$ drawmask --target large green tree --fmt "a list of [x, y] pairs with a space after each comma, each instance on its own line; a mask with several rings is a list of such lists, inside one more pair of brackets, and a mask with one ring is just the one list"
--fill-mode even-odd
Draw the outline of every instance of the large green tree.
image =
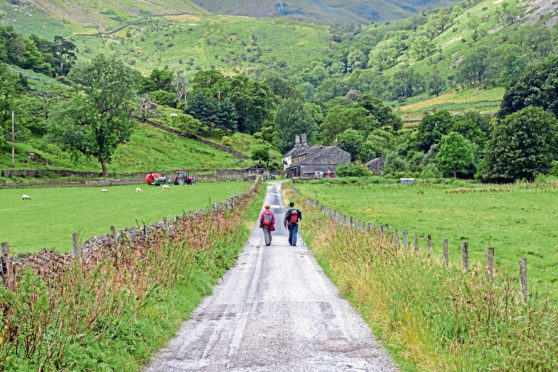
[[491, 138], [487, 145], [484, 166], [481, 173], [481, 178], [486, 181], [503, 182], [509, 182], [519, 179], [533, 180], [538, 173], [547, 173], [550, 169], [552, 161], [557, 155], [557, 144], [558, 121], [552, 114], [545, 112], [542, 108], [530, 106], [506, 117], [494, 127]]
[[551, 112], [558, 118], [558, 56], [551, 56], [543, 63], [529, 69], [519, 78], [511, 83], [507, 89], [503, 98], [498, 116], [503, 117], [512, 113], [523, 109], [528, 106], [539, 106]]
[[439, 150], [436, 156], [435, 162], [438, 169], [442, 172], [445, 177], [471, 177], [474, 173], [474, 158], [475, 146], [472, 144], [459, 133], [451, 132], [449, 134], [442, 137], [439, 144]]
[[444, 135], [448, 134], [455, 122], [454, 119], [448, 111], [441, 111], [434, 114], [426, 115], [422, 120], [419, 125], [417, 136], [418, 145], [420, 150], [428, 151], [432, 145], [437, 143], [442, 137]]
[[11, 130], [10, 117], [11, 119], [11, 111], [16, 109], [16, 99], [20, 96], [22, 89], [17, 76], [8, 69], [6, 64], [0, 62], [0, 129], [2, 130], [0, 138], [0, 145], [7, 138]]
[[306, 110], [302, 101], [291, 99], [287, 99], [279, 106], [275, 117], [276, 145], [279, 150], [283, 153], [285, 153], [293, 147], [295, 142], [295, 136], [306, 133], [309, 141], [313, 140], [315, 132], [315, 124], [311, 116]]
[[343, 133], [339, 134], [338, 139], [339, 147], [344, 150], [350, 153], [352, 160], [362, 160], [361, 155], [363, 149], [364, 141], [363, 137], [361, 133], [353, 129], [346, 129]]
[[64, 148], [73, 152], [96, 158], [101, 165], [104, 177], [108, 174], [107, 165], [111, 160], [112, 155], [119, 145], [129, 140], [135, 124], [131, 117], [134, 107], [135, 91], [137, 79], [136, 73], [128, 67], [120, 60], [99, 55], [90, 62], [82, 64], [73, 69], [69, 78], [76, 83], [76, 91], [70, 100], [61, 104], [49, 127], [49, 138], [61, 144]]

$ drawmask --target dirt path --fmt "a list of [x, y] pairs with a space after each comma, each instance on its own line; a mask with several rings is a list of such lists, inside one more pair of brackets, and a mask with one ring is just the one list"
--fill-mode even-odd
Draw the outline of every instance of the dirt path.
[[184, 371], [193, 370], [218, 371], [231, 369], [237, 371], [393, 371], [397, 370], [387, 353], [372, 335], [368, 327], [347, 301], [340, 298], [336, 288], [325, 275], [299, 235], [298, 246], [292, 248], [287, 241], [287, 232], [281, 224], [284, 212], [279, 183], [268, 187], [266, 200], [272, 207], [278, 221], [271, 246], [265, 247], [261, 230], [256, 226], [236, 264], [224, 277], [222, 281], [195, 311], [191, 319], [185, 323], [166, 349], [162, 350], [147, 367], [146, 371]]

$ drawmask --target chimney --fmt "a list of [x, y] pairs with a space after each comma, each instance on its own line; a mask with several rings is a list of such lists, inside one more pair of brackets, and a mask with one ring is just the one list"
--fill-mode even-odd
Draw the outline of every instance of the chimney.
[[299, 135], [296, 135], [295, 138], [295, 145], [299, 145], [300, 143], [300, 139]]
[[307, 135], [308, 134], [304, 133], [302, 135], [302, 144], [307, 144]]

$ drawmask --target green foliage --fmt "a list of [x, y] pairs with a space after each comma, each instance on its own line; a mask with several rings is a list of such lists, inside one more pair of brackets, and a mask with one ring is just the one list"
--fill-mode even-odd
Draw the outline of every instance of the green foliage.
[[1, 127], [0, 144], [2, 144], [11, 132], [11, 111], [15, 109], [15, 101], [21, 93], [21, 88], [17, 76], [10, 71], [4, 63], [0, 62], [0, 81], [2, 82], [0, 85], [0, 129]]
[[292, 99], [288, 99], [279, 105], [275, 117], [276, 145], [281, 153], [285, 153], [291, 149], [294, 145], [296, 136], [306, 133], [309, 143], [313, 141], [316, 129], [315, 122], [307, 111], [302, 101]]
[[151, 73], [149, 77], [143, 79], [140, 92], [143, 93], [147, 92], [164, 91], [170, 93], [173, 89], [172, 84], [174, 77], [174, 75], [172, 71], [154, 69]]
[[350, 153], [352, 160], [364, 160], [362, 156], [363, 148], [364, 144], [364, 140], [361, 134], [357, 131], [353, 129], [347, 129], [337, 137], [338, 142], [340, 148]]
[[261, 164], [269, 164], [269, 163], [271, 159], [268, 149], [264, 147], [260, 147], [258, 148], [254, 148], [251, 153], [251, 159], [257, 161]]
[[172, 93], [168, 92], [164, 90], [156, 90], [150, 92], [149, 97], [152, 100], [157, 104], [159, 105], [163, 105], [171, 107], [176, 107], [177, 102], [176, 101], [176, 95]]
[[459, 133], [451, 132], [449, 134], [442, 137], [439, 144], [439, 150], [436, 156], [435, 161], [436, 166], [442, 173], [444, 177], [470, 177], [475, 174], [474, 163], [473, 165], [474, 159], [475, 147]]
[[512, 182], [519, 179], [533, 180], [537, 174], [547, 174], [550, 170], [552, 161], [558, 155], [556, 146], [558, 129], [558, 121], [554, 115], [547, 113], [540, 107], [527, 107], [519, 111], [505, 117], [493, 129], [492, 136], [487, 145], [484, 167], [481, 173], [481, 178], [486, 181], [503, 182]]
[[432, 145], [438, 143], [442, 136], [448, 134], [453, 127], [455, 122], [454, 119], [448, 111], [441, 111], [434, 114], [426, 115], [419, 124], [417, 138], [419, 149], [426, 151], [428, 151]]
[[171, 120], [172, 126], [177, 129], [184, 133], [190, 134], [194, 134], [198, 132], [201, 127], [201, 123], [199, 120], [195, 119], [190, 115], [186, 114], [180, 114], [175, 117], [172, 117]]
[[133, 108], [132, 101], [135, 97], [135, 75], [132, 70], [119, 60], [109, 59], [103, 55], [99, 55], [90, 63], [80, 65], [72, 71], [71, 78], [85, 94], [77, 92], [70, 101], [62, 103], [49, 129], [49, 137], [73, 152], [95, 157], [101, 164], [104, 176], [108, 174], [106, 163], [111, 161], [112, 154], [120, 144], [128, 141], [135, 126], [135, 122], [130, 119]]
[[358, 161], [346, 164], [339, 165], [336, 171], [336, 175], [340, 177], [367, 177], [371, 175], [371, 173], [365, 165], [361, 161]]
[[502, 117], [521, 110], [528, 106], [538, 106], [548, 110], [558, 117], [558, 56], [551, 56], [543, 63], [531, 68], [523, 75], [518, 79], [510, 84], [505, 93], [498, 115]]

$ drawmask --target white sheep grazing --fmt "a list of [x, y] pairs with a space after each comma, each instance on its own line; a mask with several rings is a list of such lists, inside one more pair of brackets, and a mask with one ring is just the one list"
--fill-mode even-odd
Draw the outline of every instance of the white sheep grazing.
[[31, 197], [29, 195], [25, 194], [23, 195], [22, 196], [22, 200], [31, 200]]
[[171, 112], [170, 117], [178, 117], [178, 114], [174, 113], [172, 113]]
[[136, 192], [142, 192], [144, 191], [140, 188], [136, 188]]
[[102, 190], [101, 188], [101, 192], [106, 193], [108, 192], [108, 190], [103, 188]]
[[163, 185], [162, 188], [165, 189], [170, 189], [170, 186], [168, 185]]

